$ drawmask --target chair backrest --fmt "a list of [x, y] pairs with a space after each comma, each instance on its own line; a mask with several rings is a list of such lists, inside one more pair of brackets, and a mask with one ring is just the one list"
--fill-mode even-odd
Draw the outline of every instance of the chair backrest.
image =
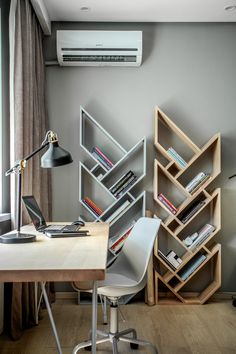
[[149, 261], [153, 248], [154, 242], [158, 232], [160, 225], [161, 220], [158, 218], [153, 218], [141, 217], [136, 223], [133, 228], [124, 245], [117, 259], [111, 266], [109, 269], [109, 273], [125, 274], [132, 279], [140, 283], [143, 279], [146, 274], [147, 269]]

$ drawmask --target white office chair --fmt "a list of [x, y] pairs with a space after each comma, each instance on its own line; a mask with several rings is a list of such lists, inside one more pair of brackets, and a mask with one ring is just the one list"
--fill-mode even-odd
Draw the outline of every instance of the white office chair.
[[[158, 353], [156, 347], [149, 342], [137, 339], [136, 330], [132, 328], [119, 332], [118, 323], [118, 299], [123, 296], [137, 293], [145, 287], [146, 283], [146, 278], [147, 268], [153, 248], [154, 242], [158, 232], [160, 224], [160, 219], [155, 219], [143, 217], [137, 221], [125, 243], [121, 252], [117, 259], [107, 271], [105, 280], [98, 282], [98, 294], [106, 296], [110, 302], [110, 326], [109, 333], [103, 331], [97, 330], [97, 335], [101, 337], [96, 340], [97, 344], [108, 342], [112, 342], [113, 354], [117, 354], [118, 350], [117, 343], [120, 341], [130, 343], [131, 349], [138, 349], [138, 345], [147, 346], [156, 354]], [[77, 345], [73, 350], [73, 354], [75, 354], [81, 349], [91, 350], [92, 341], [89, 340]], [[132, 337], [127, 337], [128, 333], [132, 335]]]

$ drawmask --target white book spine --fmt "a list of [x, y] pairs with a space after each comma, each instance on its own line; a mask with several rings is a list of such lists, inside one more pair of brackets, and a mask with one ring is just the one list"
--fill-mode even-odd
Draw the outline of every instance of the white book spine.
[[106, 222], [110, 222], [124, 210], [130, 203], [131, 202], [127, 200], [116, 210], [115, 210], [113, 214], [109, 216], [106, 220]]
[[186, 186], [187, 187], [185, 187], [187, 191], [189, 191], [195, 187], [206, 175], [204, 172], [201, 172], [193, 178]]
[[170, 147], [168, 150], [175, 156], [184, 167], [188, 164], [187, 163], [173, 148], [174, 147]]
[[198, 237], [192, 244], [189, 248], [191, 250], [198, 246], [201, 243], [215, 230], [215, 227], [211, 225], [207, 224], [208, 226], [209, 227], [204, 227], [204, 231], [199, 232], [199, 236]]

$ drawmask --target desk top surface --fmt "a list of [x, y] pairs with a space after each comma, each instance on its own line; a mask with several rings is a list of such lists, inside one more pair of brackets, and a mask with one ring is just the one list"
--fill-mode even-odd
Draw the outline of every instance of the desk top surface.
[[15, 281], [13, 282], [32, 281], [71, 281], [94, 280], [100, 280], [104, 279], [106, 266], [109, 231], [109, 224], [87, 223], [84, 228], [89, 231], [91, 236], [83, 237], [53, 238], [48, 238], [43, 234], [36, 231], [32, 225], [28, 225], [21, 228], [21, 232], [33, 234], [36, 234], [37, 238], [36, 242], [17, 244], [0, 244], [0, 282]]

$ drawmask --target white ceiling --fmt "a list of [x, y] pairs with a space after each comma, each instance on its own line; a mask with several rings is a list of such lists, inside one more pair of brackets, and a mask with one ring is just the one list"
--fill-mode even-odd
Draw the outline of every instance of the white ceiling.
[[[236, 5], [236, 0], [116, 0], [118, 1], [110, 0], [40, 0], [43, 1], [51, 21], [71, 21], [124, 22], [236, 22], [236, 11], [225, 11], [223, 7], [230, 5]], [[82, 11], [83, 6], [90, 9], [87, 11]]]

